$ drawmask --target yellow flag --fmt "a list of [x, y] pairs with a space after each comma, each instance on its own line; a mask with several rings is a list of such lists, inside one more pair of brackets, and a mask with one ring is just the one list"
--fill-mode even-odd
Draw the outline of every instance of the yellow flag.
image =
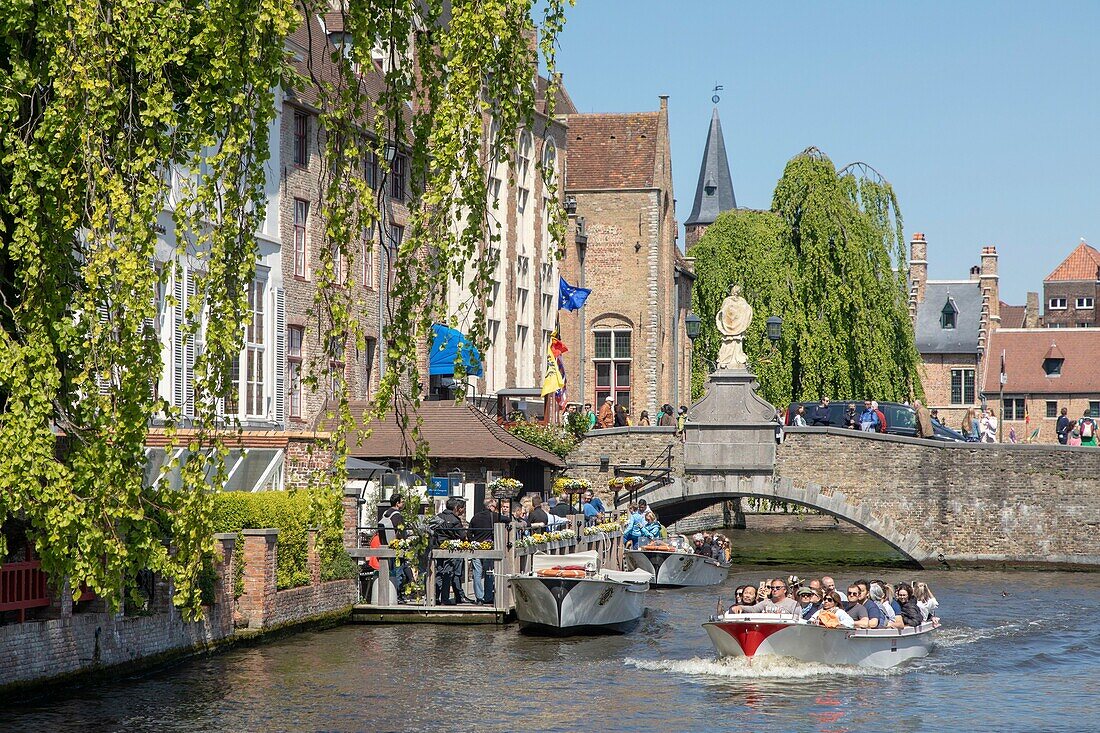
[[558, 364], [557, 358], [553, 350], [553, 339], [547, 344], [545, 372], [541, 395], [545, 396], [553, 393], [564, 387], [565, 381]]

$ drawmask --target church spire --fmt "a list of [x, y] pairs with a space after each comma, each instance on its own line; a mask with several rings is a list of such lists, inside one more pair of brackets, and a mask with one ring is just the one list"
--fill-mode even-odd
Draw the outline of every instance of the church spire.
[[737, 207], [717, 105], [713, 111], [701, 165], [692, 212], [684, 224], [688, 247], [701, 236], [707, 225], [712, 224], [721, 212]]

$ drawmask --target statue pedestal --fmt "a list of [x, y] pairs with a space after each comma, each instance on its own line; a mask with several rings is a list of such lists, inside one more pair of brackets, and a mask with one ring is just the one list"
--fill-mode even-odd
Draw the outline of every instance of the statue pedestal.
[[684, 449], [685, 473], [702, 474], [732, 471], [745, 476], [773, 474], [776, 454], [774, 407], [756, 393], [757, 383], [752, 373], [744, 369], [720, 369], [711, 374], [706, 384], [706, 395], [689, 410], [685, 427], [685, 444]]

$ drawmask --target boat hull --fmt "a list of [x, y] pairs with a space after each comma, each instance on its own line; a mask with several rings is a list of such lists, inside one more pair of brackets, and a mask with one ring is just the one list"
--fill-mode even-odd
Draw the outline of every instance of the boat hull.
[[686, 553], [646, 550], [628, 550], [625, 556], [625, 568], [630, 569], [637, 568], [650, 573], [655, 587], [675, 588], [708, 586], [723, 583], [728, 576], [729, 566], [720, 563], [712, 558]]
[[644, 599], [648, 583], [625, 583], [592, 578], [567, 578], [528, 576], [511, 577], [517, 619], [522, 631], [555, 635], [626, 633], [636, 627], [644, 611]]
[[909, 660], [929, 655], [933, 641], [933, 634], [939, 623], [929, 622], [917, 628], [870, 630], [835, 629], [802, 623], [772, 614], [746, 614], [739, 618], [725, 617], [703, 624], [720, 656], [756, 658], [763, 656], [779, 656], [833, 665], [847, 665], [876, 668], [892, 668]]

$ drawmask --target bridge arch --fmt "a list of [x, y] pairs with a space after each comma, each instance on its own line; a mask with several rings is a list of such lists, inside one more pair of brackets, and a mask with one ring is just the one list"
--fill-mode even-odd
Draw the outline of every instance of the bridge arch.
[[927, 542], [912, 527], [902, 526], [891, 518], [879, 515], [860, 503], [849, 499], [843, 492], [812, 483], [800, 487], [790, 478], [756, 476], [750, 477], [716, 474], [676, 478], [670, 483], [655, 489], [643, 496], [665, 524], [669, 524], [719, 502], [742, 497], [766, 499], [785, 502], [816, 510], [854, 525], [889, 545], [911, 561], [922, 567], [935, 560], [936, 556]]

